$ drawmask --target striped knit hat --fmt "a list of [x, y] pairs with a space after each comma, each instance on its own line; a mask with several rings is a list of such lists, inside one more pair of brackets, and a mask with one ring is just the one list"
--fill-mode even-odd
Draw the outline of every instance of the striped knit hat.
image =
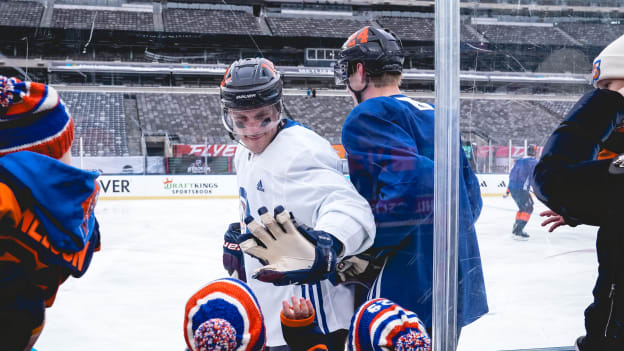
[[424, 326], [415, 313], [406, 310], [389, 300], [380, 298], [367, 301], [359, 308], [352, 318], [348, 343], [348, 351], [431, 351], [431, 341]]
[[34, 82], [23, 82], [15, 78], [8, 78], [0, 75], [0, 156], [14, 152], [27, 150], [59, 159], [70, 149], [74, 135], [74, 129], [72, 117], [61, 100], [56, 90], [48, 85]]
[[188, 301], [185, 308], [184, 325], [184, 336], [188, 349], [192, 351], [203, 351], [207, 350], [226, 351], [232, 350], [245, 351], [260, 351], [265, 349], [266, 334], [262, 312], [255, 296], [248, 286], [240, 280], [229, 278], [224, 278], [213, 281], [194, 294]]

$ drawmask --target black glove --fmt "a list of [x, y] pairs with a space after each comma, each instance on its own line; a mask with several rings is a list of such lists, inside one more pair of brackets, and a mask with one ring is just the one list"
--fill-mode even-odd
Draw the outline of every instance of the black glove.
[[372, 286], [372, 284], [377, 277], [382, 267], [381, 262], [372, 255], [364, 253], [348, 257], [337, 263], [335, 272], [329, 277], [333, 284], [358, 284], [368, 289]]
[[223, 265], [230, 276], [246, 282], [246, 277], [244, 264], [243, 253], [239, 246], [240, 240], [245, 237], [242, 236], [239, 222], [235, 222], [230, 224], [224, 235], [223, 254]]

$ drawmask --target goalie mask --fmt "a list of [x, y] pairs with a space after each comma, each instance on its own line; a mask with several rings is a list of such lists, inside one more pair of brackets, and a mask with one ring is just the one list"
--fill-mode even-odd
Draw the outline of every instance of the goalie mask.
[[274, 132], [280, 124], [282, 105], [282, 82], [280, 74], [276, 71], [272, 62], [263, 58], [253, 58], [251, 59], [242, 59], [235, 62], [227, 69], [220, 87], [220, 94], [222, 110], [222, 121], [231, 138], [238, 140], [253, 151], [257, 153], [260, 145], [250, 145], [253, 144], [264, 144], [265, 140], [260, 140], [265, 136]]

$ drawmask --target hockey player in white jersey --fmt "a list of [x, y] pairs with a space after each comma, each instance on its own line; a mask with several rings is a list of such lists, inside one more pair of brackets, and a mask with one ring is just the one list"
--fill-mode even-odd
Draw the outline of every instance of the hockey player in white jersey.
[[[363, 252], [374, 242], [375, 225], [369, 205], [342, 173], [341, 161], [329, 143], [311, 130], [292, 120], [282, 118], [282, 82], [280, 74], [269, 60], [262, 58], [236, 60], [226, 71], [220, 90], [224, 125], [231, 137], [239, 142], [235, 160], [240, 199], [242, 238], [252, 238], [243, 220], [270, 216], [269, 210], [284, 208], [292, 213], [298, 224], [307, 226], [314, 234], [310, 239], [315, 245], [314, 238], [322, 237], [331, 241], [332, 254], [340, 258]], [[288, 350], [282, 334], [279, 316], [283, 300], [290, 300], [291, 295], [311, 299], [316, 310], [319, 327], [328, 337], [327, 343], [330, 350], [343, 350], [351, 317], [354, 312], [354, 299], [352, 286], [335, 284], [326, 279], [318, 280], [317, 264], [309, 270], [297, 271], [296, 278], [284, 271], [274, 275], [264, 271], [254, 274], [265, 265], [257, 259], [241, 252], [237, 245], [242, 240], [237, 231], [237, 224], [232, 224], [226, 234], [224, 249], [224, 265], [230, 274], [246, 281], [256, 295], [266, 319], [268, 350]], [[324, 268], [335, 261], [335, 257], [324, 264]], [[293, 248], [289, 255], [297, 256], [298, 252]], [[325, 257], [316, 257], [321, 262]]]

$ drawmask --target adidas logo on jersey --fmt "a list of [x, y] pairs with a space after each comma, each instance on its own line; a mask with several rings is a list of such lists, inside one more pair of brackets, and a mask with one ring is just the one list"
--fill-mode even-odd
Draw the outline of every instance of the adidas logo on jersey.
[[263, 187], [262, 182], [260, 179], [259, 182], [257, 184], [257, 190], [263, 192], [265, 191]]

